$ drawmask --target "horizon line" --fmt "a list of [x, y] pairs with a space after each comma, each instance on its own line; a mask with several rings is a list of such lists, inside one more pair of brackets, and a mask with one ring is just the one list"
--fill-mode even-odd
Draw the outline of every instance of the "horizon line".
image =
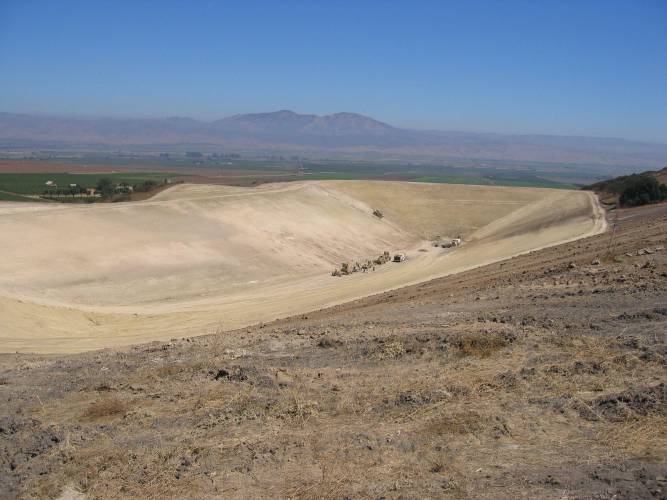
[[75, 113], [12, 111], [0, 110], [0, 114], [53, 118], [65, 118], [85, 120], [103, 119], [114, 120], [158, 120], [181, 119], [191, 120], [196, 122], [209, 124], [232, 117], [251, 115], [272, 114], [287, 112], [300, 116], [312, 116], [320, 118], [344, 114], [349, 114], [372, 120], [398, 130], [425, 132], [458, 133], [484, 135], [549, 137], [605, 139], [667, 146], [667, 139], [663, 140], [632, 139], [625, 137], [593, 134], [579, 135], [571, 133], [545, 133], [484, 131], [465, 129], [434, 128], [430, 127], [426, 128], [397, 126], [365, 114], [352, 111], [344, 111], [322, 114], [297, 112], [286, 108], [270, 111], [262, 111], [231, 114], [213, 119], [205, 119], [182, 115], [150, 115], [142, 116]]

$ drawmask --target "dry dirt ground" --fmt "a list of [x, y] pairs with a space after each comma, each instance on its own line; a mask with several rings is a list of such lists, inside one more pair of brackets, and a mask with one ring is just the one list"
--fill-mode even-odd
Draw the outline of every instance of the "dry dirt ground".
[[4, 354], [0, 358], [0, 490], [5, 498], [23, 497], [166, 498], [665, 498], [667, 491], [667, 345], [667, 250], [667, 205], [620, 213], [617, 230], [316, 312], [229, 332], [118, 349], [67, 355]]
[[[0, 302], [0, 352], [73, 352], [231, 329], [326, 307], [391, 289], [458, 272], [524, 252], [605, 231], [604, 215], [592, 193], [560, 190], [367, 181], [330, 181], [271, 184], [250, 188], [181, 184], [140, 202], [78, 206], [50, 204], [0, 203], [0, 208]], [[355, 262], [374, 258], [384, 251], [408, 253], [408, 261], [399, 265], [385, 265], [372, 272], [334, 279], [330, 271], [345, 261]], [[432, 246], [431, 239], [437, 236], [453, 238], [461, 234], [465, 244], [453, 252]], [[375, 208], [385, 213], [381, 219], [372, 215]]]

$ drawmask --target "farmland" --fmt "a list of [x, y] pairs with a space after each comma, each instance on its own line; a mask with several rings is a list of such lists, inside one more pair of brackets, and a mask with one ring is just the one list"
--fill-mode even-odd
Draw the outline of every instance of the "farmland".
[[521, 164], [468, 163], [452, 164], [413, 163], [388, 160], [384, 161], [365, 161], [341, 159], [303, 159], [296, 157], [228, 157], [208, 155], [195, 159], [183, 156], [156, 157], [152, 156], [75, 155], [54, 160], [0, 160], [0, 192], [5, 193], [4, 200], [21, 201], [27, 199], [16, 195], [42, 195], [46, 181], [50, 180], [61, 186], [75, 184], [85, 187], [94, 187], [101, 178], [108, 178], [113, 182], [134, 185], [148, 181], [161, 183], [166, 178], [178, 177], [185, 182], [221, 184], [240, 186], [253, 186], [267, 183], [309, 180], [383, 180], [491, 186], [536, 187], [572, 189], [605, 177], [599, 173], [588, 171], [576, 171], [567, 165], [538, 165], [533, 167]]
[[126, 183], [131, 185], [151, 181], [161, 182], [168, 177], [173, 177], [173, 174], [143, 172], [141, 173], [77, 173], [73, 174], [65, 173], [0, 173], [0, 191], [22, 195], [38, 195], [43, 192], [47, 181], [52, 181], [60, 186], [67, 186], [72, 183], [84, 187], [94, 187], [103, 178], [107, 178], [116, 183]]

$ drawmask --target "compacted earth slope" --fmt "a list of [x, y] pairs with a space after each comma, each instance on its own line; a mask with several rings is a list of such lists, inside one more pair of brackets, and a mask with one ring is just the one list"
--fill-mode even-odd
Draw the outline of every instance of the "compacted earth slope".
[[667, 206], [619, 212], [616, 230], [427, 282], [310, 313], [230, 332], [72, 355], [5, 354], [0, 357], [0, 491], [4, 497], [173, 498], [369, 498], [665, 498], [667, 491], [667, 344]]
[[[604, 231], [604, 216], [592, 193], [560, 190], [361, 181], [277, 183], [249, 188], [180, 184], [148, 200], [132, 203], [81, 205], [0, 203], [0, 352], [74, 352], [237, 328], [344, 302], [506, 258], [523, 252]], [[342, 263], [371, 260], [386, 251], [408, 253], [407, 263], [380, 266], [374, 271], [335, 279], [330, 273]], [[452, 251], [432, 246], [433, 238], [451, 238], [462, 235], [466, 244]], [[372, 215], [378, 209], [385, 217]]]

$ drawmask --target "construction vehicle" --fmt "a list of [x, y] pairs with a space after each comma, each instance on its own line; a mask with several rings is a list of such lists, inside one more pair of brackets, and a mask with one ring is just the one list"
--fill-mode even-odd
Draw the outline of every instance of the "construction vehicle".
[[400, 254], [395, 254], [393, 258], [393, 262], [399, 263], [400, 262], [404, 262], [406, 259], [407, 258], [405, 254], [403, 253], [398, 253]]

